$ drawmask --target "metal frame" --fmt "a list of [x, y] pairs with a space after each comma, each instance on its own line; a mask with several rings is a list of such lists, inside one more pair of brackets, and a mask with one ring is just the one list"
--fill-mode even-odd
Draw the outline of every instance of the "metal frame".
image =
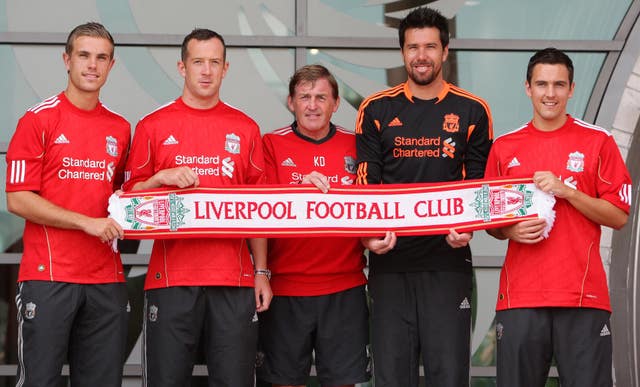
[[616, 374], [616, 380], [620, 386], [640, 387], [640, 237], [640, 187], [636, 184], [640, 177], [640, 122], [638, 122], [629, 154], [627, 159], [632, 181], [636, 183], [633, 188], [632, 196], [631, 215], [627, 224], [624, 228], [614, 235], [612, 242], [612, 262], [609, 275], [611, 302], [614, 313], [611, 322], [614, 334], [612, 338], [614, 350], [613, 357]]
[[[634, 49], [638, 51], [629, 41], [632, 31], [640, 13], [640, 0], [634, 0], [628, 10], [614, 37], [613, 42], [624, 42], [619, 50], [609, 50], [605, 60], [602, 66], [586, 108], [584, 116], [585, 121], [590, 122], [596, 122], [596, 118], [600, 116], [600, 111], [605, 101], [605, 94], [613, 78], [613, 73], [617, 66], [623, 49]], [[613, 117], [611, 120], [605, 127], [610, 127], [613, 121]], [[622, 93], [623, 87], [614, 84]], [[615, 99], [616, 109], [617, 104], [620, 99], [619, 96]], [[634, 61], [638, 56], [634, 56]], [[627, 77], [629, 72], [625, 72]]]
[[[225, 35], [225, 44], [229, 47], [252, 48], [295, 48], [305, 49], [310, 47], [332, 49], [399, 49], [397, 38], [339, 37], [306, 36], [306, 26], [297, 26], [299, 36], [281, 36], [259, 35], [250, 36], [240, 35]], [[450, 49], [457, 50], [490, 51], [534, 51], [543, 47], [552, 46], [567, 51], [590, 52], [617, 52], [621, 51], [625, 43], [624, 39], [604, 40], [566, 40], [504, 39], [454, 39], [450, 39]], [[161, 47], [173, 47], [182, 45], [183, 35], [148, 33], [130, 33], [120, 34], [114, 33], [114, 39], [118, 46]], [[0, 32], [0, 44], [23, 45], [65, 45], [67, 33], [21, 32]], [[306, 14], [306, 6], [299, 2], [296, 6], [296, 15]]]
[[[591, 97], [588, 103], [585, 118], [591, 118], [595, 115], [595, 119], [590, 121], [604, 128], [611, 128], [613, 124], [626, 83], [640, 54], [640, 26], [637, 22], [640, 15], [640, 0], [634, 0], [616, 35], [615, 39], [624, 39], [626, 43], [619, 55], [609, 54], [597, 80]], [[615, 62], [615, 67], [611, 69], [611, 62]], [[604, 87], [604, 95], [600, 94]]]

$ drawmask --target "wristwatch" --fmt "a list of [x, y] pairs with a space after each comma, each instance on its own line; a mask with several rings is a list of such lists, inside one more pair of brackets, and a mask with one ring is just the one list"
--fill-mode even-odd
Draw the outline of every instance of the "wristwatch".
[[262, 275], [266, 276], [269, 281], [271, 278], [271, 271], [268, 269], [255, 269], [254, 271], [254, 275]]

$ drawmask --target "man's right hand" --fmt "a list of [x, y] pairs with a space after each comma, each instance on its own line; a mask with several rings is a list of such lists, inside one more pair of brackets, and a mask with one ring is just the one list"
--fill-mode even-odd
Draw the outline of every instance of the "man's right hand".
[[145, 181], [139, 182], [134, 185], [132, 189], [133, 191], [159, 188], [163, 186], [178, 187], [178, 188], [197, 187], [199, 186], [199, 179], [197, 174], [190, 168], [186, 166], [179, 167], [171, 168], [161, 170]]
[[124, 237], [124, 232], [121, 226], [112, 218], [90, 218], [88, 217], [82, 221], [82, 231], [88, 234], [99, 238], [102, 242], [106, 243], [116, 239], [120, 239]]
[[166, 186], [177, 186], [178, 188], [195, 187], [199, 186], [199, 179], [197, 174], [190, 168], [186, 166], [182, 166], [163, 170], [156, 173], [155, 177], [160, 184]]
[[300, 184], [311, 184], [315, 185], [318, 189], [324, 193], [328, 192], [330, 188], [330, 184], [327, 177], [321, 173], [316, 171], [312, 171], [312, 172], [304, 176], [304, 177]]

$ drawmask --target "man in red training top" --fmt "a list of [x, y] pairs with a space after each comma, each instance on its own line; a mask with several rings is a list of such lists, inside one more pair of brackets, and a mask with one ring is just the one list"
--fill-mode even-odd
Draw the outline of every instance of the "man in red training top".
[[121, 386], [128, 320], [126, 287], [120, 256], [111, 250], [109, 242], [123, 236], [123, 230], [115, 221], [107, 217], [108, 197], [122, 184], [125, 159], [129, 147], [130, 127], [125, 119], [109, 110], [99, 101], [99, 94], [114, 63], [114, 42], [110, 33], [100, 23], [85, 23], [74, 28], [68, 36], [63, 59], [68, 75], [68, 82], [65, 91], [47, 99], [29, 109], [20, 120], [7, 152], [7, 206], [9, 211], [25, 218], [24, 251], [20, 266], [17, 295], [19, 344], [18, 386], [59, 386], [62, 367], [68, 356], [72, 386]]
[[[263, 363], [258, 369], [258, 377], [277, 386], [306, 386], [312, 361], [312, 352], [315, 351], [315, 364], [319, 382], [323, 386], [350, 386], [370, 380], [370, 367], [368, 355], [368, 312], [365, 291], [366, 278], [363, 273], [365, 262], [360, 238], [269, 238], [268, 260], [272, 273], [271, 285], [275, 296], [269, 310], [260, 315], [260, 347], [264, 354]], [[322, 65], [309, 65], [298, 69], [290, 80], [288, 102], [289, 109], [294, 113], [295, 120], [291, 125], [266, 134], [263, 138], [267, 179], [270, 184], [314, 184], [326, 192], [333, 185], [351, 185], [355, 178], [355, 139], [353, 133], [331, 123], [332, 114], [339, 108], [338, 84], [332, 74]]]
[[566, 106], [574, 91], [572, 60], [564, 53], [552, 47], [534, 53], [528, 64], [525, 87], [533, 107], [533, 119], [521, 128], [496, 138], [487, 163], [485, 177], [532, 175], [537, 187], [556, 196], [554, 226], [547, 239], [541, 237], [546, 224], [544, 219], [529, 220], [505, 227], [487, 231], [497, 239], [509, 239], [507, 254], [501, 273], [496, 316], [498, 358], [497, 365], [497, 383], [503, 387], [541, 387], [545, 385], [553, 355], [557, 361], [561, 384], [569, 386], [612, 386], [612, 348], [610, 318], [611, 311], [606, 277], [600, 255], [601, 225], [619, 229], [626, 223], [631, 201], [631, 180], [613, 137], [605, 130], [567, 115]]
[[[203, 342], [209, 375], [209, 386], [230, 387], [253, 387], [257, 340], [257, 312], [267, 310], [271, 297], [266, 260], [266, 239], [249, 239], [250, 251], [244, 238], [194, 238], [158, 240], [154, 242], [145, 284], [145, 299], [143, 384], [155, 387], [189, 385], [199, 343]], [[124, 187], [128, 190], [141, 190], [162, 187], [210, 187], [260, 183], [264, 179], [262, 145], [258, 125], [248, 116], [220, 100], [220, 86], [228, 68], [225, 44], [222, 36], [208, 29], [195, 29], [184, 38], [178, 69], [184, 80], [183, 93], [180, 97], [143, 118], [137, 125], [126, 170], [131, 175]]]

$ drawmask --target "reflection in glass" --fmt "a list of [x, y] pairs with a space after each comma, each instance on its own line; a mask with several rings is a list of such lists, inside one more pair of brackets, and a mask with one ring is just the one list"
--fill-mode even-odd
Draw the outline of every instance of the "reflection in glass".
[[[457, 72], [456, 76], [460, 86], [482, 97], [489, 103], [494, 120], [494, 132], [496, 136], [518, 128], [530, 120], [532, 116], [531, 102], [525, 92], [526, 69], [529, 59], [534, 52], [506, 52], [462, 51], [454, 54], [453, 59]], [[573, 98], [568, 101], [567, 112], [578, 118], [582, 118], [585, 112], [594, 85], [606, 55], [602, 53], [568, 53], [574, 63], [574, 81], [576, 85]]]
[[[168, 0], [139, 0], [135, 1], [117, 0], [66, 0], [62, 2], [37, 2], [38, 12], [34, 12], [34, 3], [21, 1], [0, 1], [3, 12], [0, 12], [0, 31], [25, 32], [53, 32], [66, 34], [78, 23], [89, 20], [101, 21], [112, 33], [172, 34], [185, 35], [195, 27], [210, 28], [224, 35], [240, 35], [239, 14], [244, 10], [257, 35], [271, 35], [273, 19], [286, 27], [289, 36], [295, 31], [295, 2], [288, 0], [239, 0], [222, 2], [206, 0], [191, 0], [187, 2]], [[74, 17], [68, 17], [71, 9]]]
[[477, 39], [557, 39], [580, 40], [612, 40], [631, 3], [631, 0], [610, 1], [592, 0], [540, 0], [536, 1], [522, 0], [468, 0], [459, 2], [463, 4], [456, 13], [454, 33], [454, 38]]

